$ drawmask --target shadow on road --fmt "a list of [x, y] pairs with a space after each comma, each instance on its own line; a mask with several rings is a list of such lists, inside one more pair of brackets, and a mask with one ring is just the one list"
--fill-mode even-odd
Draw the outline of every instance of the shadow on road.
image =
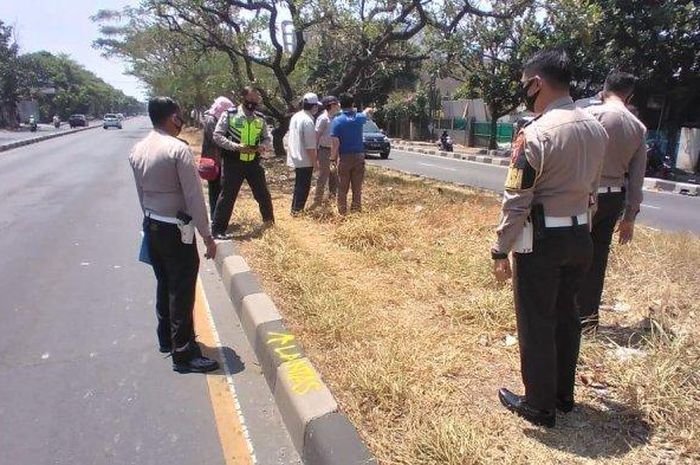
[[225, 346], [220, 349], [223, 353], [224, 360], [222, 360], [218, 348], [205, 345], [206, 344], [199, 343], [199, 344], [204, 355], [220, 362], [221, 368], [218, 370], [208, 374], [225, 376], [226, 373], [223, 367], [223, 362], [225, 361], [231, 375], [234, 375], [243, 372], [245, 369], [245, 365], [238, 354], [234, 350]]

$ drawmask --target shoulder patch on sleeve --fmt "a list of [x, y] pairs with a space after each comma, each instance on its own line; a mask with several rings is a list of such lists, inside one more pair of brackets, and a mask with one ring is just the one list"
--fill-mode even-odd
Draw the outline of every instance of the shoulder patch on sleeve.
[[522, 129], [518, 134], [513, 145], [511, 160], [509, 166], [505, 184], [505, 189], [522, 190], [533, 188], [537, 173], [535, 169], [528, 162], [526, 155], [527, 150], [526, 145], [525, 133]]

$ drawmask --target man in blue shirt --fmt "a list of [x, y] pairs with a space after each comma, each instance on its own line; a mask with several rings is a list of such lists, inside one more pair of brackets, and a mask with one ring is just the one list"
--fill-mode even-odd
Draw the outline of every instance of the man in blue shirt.
[[354, 96], [348, 93], [340, 95], [341, 113], [333, 119], [331, 127], [332, 156], [338, 158], [338, 213], [344, 216], [347, 212], [347, 194], [350, 187], [352, 187], [352, 196], [351, 211], [361, 211], [361, 198], [365, 169], [365, 159], [363, 137], [363, 127], [365, 123], [371, 116], [373, 109], [368, 107], [364, 112], [358, 113], [354, 107]]

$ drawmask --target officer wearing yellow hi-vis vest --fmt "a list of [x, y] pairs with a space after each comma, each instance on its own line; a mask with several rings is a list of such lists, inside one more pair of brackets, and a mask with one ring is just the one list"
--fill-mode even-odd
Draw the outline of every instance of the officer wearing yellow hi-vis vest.
[[231, 237], [226, 232], [238, 193], [244, 180], [248, 182], [254, 197], [258, 203], [264, 224], [269, 225], [274, 224], [274, 217], [271, 196], [266, 182], [264, 169], [260, 163], [260, 154], [270, 150], [271, 140], [267, 127], [261, 115], [256, 112], [261, 100], [259, 92], [251, 87], [245, 87], [242, 92], [243, 102], [238, 108], [230, 110], [222, 115], [218, 122], [213, 135], [214, 142], [222, 148], [223, 171], [221, 192], [218, 199], [212, 220], [212, 233], [215, 239], [227, 239]]

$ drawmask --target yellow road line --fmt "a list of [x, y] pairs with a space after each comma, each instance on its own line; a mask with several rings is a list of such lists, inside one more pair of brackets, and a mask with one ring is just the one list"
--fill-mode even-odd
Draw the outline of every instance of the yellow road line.
[[221, 366], [219, 370], [206, 376], [217, 428], [226, 463], [226, 465], [254, 465], [256, 461], [239, 406], [231, 376], [226, 366], [217, 331], [214, 325], [206, 297], [201, 282], [198, 281], [195, 301], [194, 320], [197, 335], [204, 354], [209, 357], [218, 360]]

